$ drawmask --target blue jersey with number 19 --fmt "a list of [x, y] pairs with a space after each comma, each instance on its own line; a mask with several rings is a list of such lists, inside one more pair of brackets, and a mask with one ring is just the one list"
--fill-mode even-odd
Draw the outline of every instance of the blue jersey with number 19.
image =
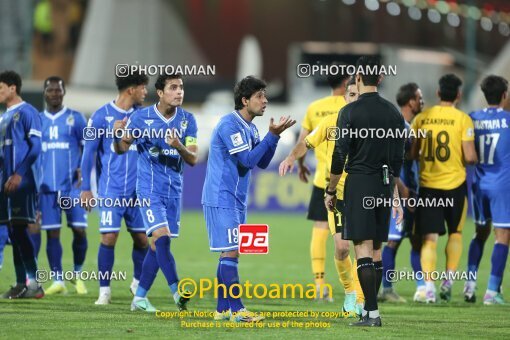
[[474, 123], [475, 143], [479, 159], [479, 163], [476, 165], [474, 178], [473, 182], [478, 185], [481, 190], [498, 191], [506, 191], [510, 189], [510, 158], [510, 113], [500, 108], [487, 108], [473, 112], [470, 115]]
[[[262, 168], [267, 167], [274, 154], [279, 137], [271, 133], [267, 134], [262, 142], [261, 142], [257, 128], [254, 124], [243, 119], [239, 112], [235, 111], [224, 116], [214, 130], [212, 136], [202, 197], [202, 204], [210, 207], [233, 208], [240, 210], [246, 209], [248, 191], [251, 169], [257, 165]], [[264, 143], [263, 147], [256, 148], [259, 143]], [[253, 151], [258, 155], [248, 157]]]

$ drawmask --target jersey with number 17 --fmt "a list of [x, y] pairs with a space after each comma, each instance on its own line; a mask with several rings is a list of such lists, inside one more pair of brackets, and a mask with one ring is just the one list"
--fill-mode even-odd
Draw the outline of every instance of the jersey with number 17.
[[477, 184], [482, 190], [497, 191], [506, 190], [510, 189], [510, 112], [504, 110], [500, 108], [486, 108], [481, 110], [473, 112], [470, 115], [474, 123], [475, 143], [479, 161], [475, 168], [475, 174], [473, 182]]

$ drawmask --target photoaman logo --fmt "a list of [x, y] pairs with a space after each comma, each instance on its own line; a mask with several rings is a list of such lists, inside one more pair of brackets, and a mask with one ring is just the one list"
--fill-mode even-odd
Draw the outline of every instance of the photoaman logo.
[[267, 254], [269, 250], [269, 226], [265, 224], [240, 224], [239, 227], [239, 254]]

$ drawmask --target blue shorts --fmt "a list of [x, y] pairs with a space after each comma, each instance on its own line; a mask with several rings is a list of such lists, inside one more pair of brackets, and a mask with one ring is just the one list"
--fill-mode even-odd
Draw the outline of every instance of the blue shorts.
[[[100, 233], [119, 233], [121, 226], [122, 218], [124, 218], [127, 229], [130, 232], [144, 232], [143, 221], [138, 207], [134, 206], [118, 207], [119, 206], [111, 207], [99, 206], [99, 211], [100, 223], [99, 227]], [[123, 200], [136, 199], [136, 194], [131, 196], [127, 196], [107, 197], [114, 199]]]
[[208, 233], [210, 250], [214, 252], [220, 252], [236, 250], [238, 249], [238, 245], [239, 225], [246, 223], [246, 210], [240, 210], [229, 208], [227, 208], [204, 206], [203, 209]]
[[22, 188], [8, 196], [5, 196], [3, 190], [0, 194], [0, 223], [7, 224], [8, 222], [17, 221], [29, 223], [36, 223], [36, 211], [37, 195], [35, 190], [25, 189], [27, 188]]
[[69, 209], [62, 209], [59, 204], [59, 197], [68, 197], [75, 198], [79, 197], [79, 191], [74, 189], [71, 193], [57, 192], [45, 192], [39, 194], [39, 209], [41, 212], [42, 223], [41, 221], [41, 229], [44, 230], [60, 229], [62, 222], [62, 210], [64, 210], [66, 214], [68, 227], [85, 228], [87, 227], [87, 214], [84, 208], [78, 205], [73, 206]]
[[481, 190], [476, 184], [472, 184], [472, 194], [471, 196], [475, 223], [482, 225], [485, 225], [488, 221], [492, 221], [492, 225], [497, 228], [510, 228], [510, 193], [505, 191], [491, 191]]
[[403, 221], [399, 224], [397, 226], [396, 222], [396, 218], [393, 217], [393, 211], [392, 211], [390, 219], [390, 223], [388, 239], [390, 241], [399, 241], [403, 238], [405, 237]]
[[151, 194], [150, 195], [140, 194], [138, 196], [140, 201], [148, 200], [150, 202], [150, 206], [146, 206], [142, 205], [139, 209], [142, 216], [146, 234], [150, 237], [153, 231], [162, 228], [168, 227], [172, 238], [177, 238], [179, 235], [180, 222], [181, 200], [180, 198], [172, 198]]

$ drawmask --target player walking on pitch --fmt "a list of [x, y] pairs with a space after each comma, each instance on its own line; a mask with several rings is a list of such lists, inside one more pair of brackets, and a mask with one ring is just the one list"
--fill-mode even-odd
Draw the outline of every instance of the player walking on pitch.
[[7, 224], [9, 229], [9, 237], [12, 243], [13, 257], [16, 276], [16, 285], [3, 294], [2, 298], [41, 298], [45, 295], [43, 290], [36, 280], [37, 262], [32, 242], [28, 233], [28, 223], [35, 223], [36, 214], [35, 210], [39, 176], [35, 164], [41, 149], [41, 124], [37, 110], [31, 105], [23, 101], [20, 96], [22, 83], [20, 76], [11, 70], [0, 73], [0, 103], [6, 104], [7, 110], [0, 118], [0, 224]]
[[[39, 207], [42, 219], [41, 229], [47, 231], [47, 243], [46, 250], [50, 269], [56, 273], [53, 284], [46, 291], [47, 295], [67, 293], [62, 272], [62, 246], [60, 242], [60, 236], [62, 208], [59, 204], [60, 197], [78, 197], [81, 178], [80, 164], [83, 145], [83, 130], [86, 125], [86, 121], [82, 114], [62, 105], [65, 94], [65, 82], [59, 77], [52, 76], [44, 81], [44, 96], [47, 108], [40, 115], [42, 123], [42, 149], [40, 166], [42, 171], [42, 180], [39, 198]], [[87, 213], [80, 205], [70, 207], [64, 207], [67, 218], [67, 222], [73, 233], [73, 240], [72, 244], [75, 274], [82, 270], [87, 248], [86, 228], [87, 224]], [[83, 281], [76, 277], [73, 281], [78, 294], [86, 294], [87, 290]]]
[[[481, 87], [489, 107], [470, 113], [474, 125], [475, 143], [479, 161], [475, 168], [475, 173], [471, 189], [476, 232], [470, 245], [468, 259], [468, 274], [476, 274], [482, 256], [483, 246], [490, 233], [490, 226], [493, 225], [495, 234], [495, 244], [492, 252], [491, 263], [491, 270], [487, 289], [483, 301], [485, 305], [504, 304], [503, 296], [500, 289], [509, 249], [510, 239], [510, 178], [509, 174], [510, 164], [510, 112], [503, 110], [508, 100], [508, 81], [501, 77], [492, 75], [487, 77], [482, 81]], [[476, 280], [468, 280], [465, 285], [464, 294], [466, 302], [475, 302]]]
[[[98, 197], [127, 202], [135, 202], [136, 198], [135, 188], [136, 182], [137, 153], [135, 146], [123, 155], [116, 155], [113, 144], [114, 139], [103, 132], [108, 131], [112, 132], [115, 121], [127, 118], [133, 114], [138, 106], [142, 104], [145, 98], [148, 76], [135, 73], [122, 77], [116, 77], [116, 83], [119, 93], [116, 99], [97, 110], [90, 118], [84, 136], [86, 140], [82, 160], [82, 184], [81, 201], [85, 203], [85, 208], [90, 212], [93, 195], [91, 189], [91, 173], [95, 154], [97, 153], [96, 171], [98, 180]], [[111, 304], [110, 275], [112, 271], [114, 262], [114, 248], [117, 241], [123, 217], [133, 240], [132, 256], [134, 267], [134, 277], [130, 287], [131, 293], [135, 294], [138, 284], [142, 266], [148, 248], [148, 244], [142, 219], [139, 209], [134, 204], [130, 206], [99, 206], [101, 242], [98, 253], [98, 270], [101, 274], [99, 298], [94, 304], [102, 305]], [[96, 132], [87, 136], [91, 132]]]
[[[422, 236], [423, 241], [421, 253], [421, 262], [426, 282], [426, 302], [434, 303], [436, 299], [436, 290], [430, 274], [436, 270], [437, 254], [436, 250], [438, 237], [445, 234], [445, 221], [448, 229], [448, 241], [446, 247], [446, 273], [452, 273], [457, 270], [462, 251], [462, 238], [461, 233], [464, 226], [467, 210], [466, 164], [476, 164], [477, 158], [474, 143], [473, 122], [467, 114], [455, 108], [455, 104], [459, 101], [461, 95], [460, 88], [462, 84], [461, 80], [453, 74], [447, 74], [440, 78], [438, 94], [440, 101], [439, 105], [434, 106], [416, 116], [411, 127], [417, 137], [412, 141], [411, 154], [413, 159], [419, 159], [419, 199], [439, 202], [434, 206], [419, 205], [416, 209], [415, 218], [415, 232]], [[440, 298], [450, 302], [453, 279], [444, 279], [440, 287]], [[420, 138], [420, 129], [426, 130], [426, 138]], [[453, 201], [453, 206], [446, 205], [447, 201]]]

